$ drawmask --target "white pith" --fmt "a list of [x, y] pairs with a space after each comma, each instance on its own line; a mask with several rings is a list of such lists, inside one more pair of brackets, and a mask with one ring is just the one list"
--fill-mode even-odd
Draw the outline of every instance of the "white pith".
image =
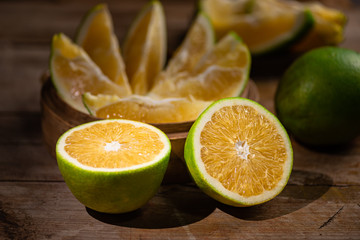
[[113, 142], [106, 143], [104, 147], [104, 150], [107, 151], [112, 151], [116, 152], [117, 151], [121, 148], [121, 144], [117, 141], [111, 141]]
[[[292, 149], [288, 140], [288, 136], [283, 128], [274, 117], [273, 115], [263, 110], [256, 104], [248, 100], [239, 98], [234, 98], [230, 99], [217, 102], [200, 116], [200, 120], [197, 125], [196, 129], [193, 134], [194, 154], [194, 159], [197, 166], [202, 175], [203, 181], [207, 182], [213, 190], [228, 198], [242, 205], [253, 205], [267, 201], [277, 195], [286, 185], [292, 166]], [[232, 106], [237, 105], [250, 106], [256, 109], [266, 117], [272, 120], [279, 130], [279, 133], [283, 138], [286, 145], [286, 149], [289, 154], [283, 169], [283, 175], [280, 181], [274, 189], [270, 191], [266, 191], [260, 195], [249, 197], [244, 197], [236, 193], [227, 190], [218, 180], [213, 177], [206, 171], [205, 166], [201, 159], [201, 152], [200, 134], [206, 123], [211, 120], [212, 115], [221, 108], [227, 106]], [[237, 145], [233, 147], [238, 150], [238, 153], [246, 160], [248, 154], [251, 147], [242, 142]], [[238, 146], [241, 145], [241, 148]]]
[[248, 160], [248, 155], [250, 155], [251, 154], [249, 149], [250, 147], [246, 141], [241, 141], [241, 140], [235, 143], [235, 148], [238, 155], [239, 156], [245, 160]]
[[[166, 135], [160, 130], [148, 124], [143, 123], [129, 120], [119, 119], [114, 119], [112, 120], [104, 120], [96, 121], [81, 125], [74, 128], [64, 133], [59, 139], [56, 148], [57, 153], [61, 156], [63, 160], [67, 161], [82, 169], [86, 170], [102, 172], [125, 172], [131, 170], [140, 169], [154, 164], [161, 161], [169, 152], [171, 148], [170, 142]], [[66, 152], [64, 148], [66, 144], [65, 141], [67, 137], [75, 131], [83, 129], [100, 122], [116, 122], [132, 124], [138, 127], [145, 127], [150, 129], [155, 132], [159, 135], [161, 141], [164, 145], [164, 147], [158, 155], [152, 160], [148, 162], [129, 167], [123, 168], [98, 168], [87, 166], [82, 164], [72, 157]], [[122, 145], [117, 146], [117, 144], [112, 142], [108, 147], [108, 150], [115, 150]]]

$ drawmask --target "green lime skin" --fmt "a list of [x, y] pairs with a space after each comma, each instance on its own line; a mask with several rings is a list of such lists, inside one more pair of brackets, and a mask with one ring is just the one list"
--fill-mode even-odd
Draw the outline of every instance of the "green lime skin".
[[292, 65], [287, 69], [279, 83], [275, 96], [275, 106], [277, 115], [280, 120], [288, 131], [300, 142], [306, 145], [317, 146], [326, 146], [347, 144], [355, 138], [360, 135], [360, 54], [352, 50], [336, 47], [321, 47], [308, 52], [296, 59]]
[[146, 168], [116, 172], [94, 171], [82, 169], [64, 159], [59, 155], [57, 155], [59, 169], [67, 185], [77, 200], [87, 207], [98, 212], [116, 214], [130, 212], [140, 208], [146, 204], [157, 192], [163, 179], [167, 166], [170, 154], [170, 152], [165, 159], [154, 164]]

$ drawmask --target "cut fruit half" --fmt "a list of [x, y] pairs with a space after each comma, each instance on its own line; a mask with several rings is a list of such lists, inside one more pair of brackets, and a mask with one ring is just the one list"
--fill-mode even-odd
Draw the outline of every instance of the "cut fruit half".
[[85, 92], [83, 99], [84, 104], [92, 115], [100, 118], [123, 119], [127, 119], [150, 123], [168, 123], [177, 122], [194, 121], [206, 107], [213, 103], [209, 101], [190, 100], [185, 98], [170, 98], [159, 100], [155, 100], [146, 96], [133, 95], [125, 98], [120, 98], [116, 96], [104, 95], [100, 94], [95, 96]]
[[[213, 9], [213, 6], [210, 1], [202, 0], [201, 9], [208, 14], [211, 20], [218, 38], [220, 38], [225, 35], [231, 30], [235, 31], [244, 41], [248, 46], [252, 54], [263, 54], [275, 51], [289, 46], [296, 41], [302, 38], [305, 34], [309, 32], [315, 22], [310, 11], [305, 9], [300, 11], [292, 7], [284, 1], [274, 0], [267, 0], [255, 1], [254, 5], [250, 13], [239, 13], [235, 11], [224, 17], [217, 14], [218, 9]], [[238, 0], [234, 2], [243, 2], [242, 0]]]
[[63, 34], [58, 34], [53, 37], [52, 41], [50, 61], [50, 72], [52, 81], [59, 95], [64, 101], [77, 110], [87, 113], [87, 111], [82, 102], [82, 94], [86, 92], [90, 92], [93, 94], [97, 94], [101, 93], [105, 94], [116, 95], [123, 97], [128, 95], [128, 91], [110, 80], [104, 75], [100, 69], [90, 58], [82, 48], [75, 44], [67, 37]]
[[273, 198], [281, 192], [286, 185], [292, 169], [293, 155], [291, 144], [286, 131], [276, 117], [256, 102], [242, 98], [226, 98], [218, 101], [209, 106], [198, 118], [190, 130], [185, 145], [185, 159], [189, 170], [195, 182], [206, 194], [223, 203], [234, 206], [250, 206], [265, 202]]
[[84, 205], [94, 210], [107, 213], [120, 213], [132, 211], [144, 205], [157, 191], [161, 183], [166, 170], [171, 149], [170, 141], [162, 131], [148, 124], [125, 120], [102, 120], [84, 124], [69, 130], [60, 137], [56, 146], [56, 155], [59, 168], [68, 186], [75, 197]]
[[165, 79], [163, 79], [150, 91], [149, 96], [156, 98], [179, 97], [190, 97], [199, 100], [208, 101], [212, 101], [227, 97], [233, 97], [240, 96], [244, 90], [248, 81], [251, 62], [249, 50], [242, 40], [234, 33], [229, 33], [214, 46], [207, 51], [191, 68], [191, 70], [187, 70], [175, 75], [169, 76]]
[[166, 50], [167, 46], [166, 35], [166, 26], [164, 12], [161, 3], [158, 1], [151, 1], [140, 13], [132, 25], [125, 39], [123, 49], [123, 54], [126, 67], [126, 71], [133, 91], [135, 94], [142, 95], [146, 94], [153, 85], [156, 77], [162, 70], [166, 60]]
[[98, 65], [104, 74], [111, 80], [123, 88], [127, 95], [131, 95], [131, 89], [126, 75], [124, 63], [120, 51], [118, 41], [113, 29], [113, 24], [111, 16], [107, 6], [103, 4], [99, 4], [93, 8], [86, 14], [81, 23], [78, 30], [75, 42], [77, 44], [83, 48], [94, 62]]

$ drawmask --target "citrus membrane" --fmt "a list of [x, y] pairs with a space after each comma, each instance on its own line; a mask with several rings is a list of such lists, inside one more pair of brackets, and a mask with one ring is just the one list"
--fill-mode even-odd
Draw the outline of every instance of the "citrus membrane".
[[126, 67], [126, 71], [134, 94], [143, 95], [153, 86], [156, 76], [160, 73], [164, 66], [166, 59], [166, 49], [167, 45], [166, 36], [166, 27], [164, 11], [160, 2], [158, 1], [152, 1], [144, 7], [131, 26], [129, 31], [125, 39], [123, 47], [123, 55]]
[[191, 72], [193, 69], [204, 55], [206, 53], [213, 47], [215, 40], [214, 31], [210, 21], [206, 15], [200, 12], [192, 23], [184, 39], [171, 58], [168, 63], [165, 70], [160, 77], [160, 79], [164, 79], [175, 76], [179, 74], [184, 73]]
[[[228, 15], [216, 13], [222, 9], [216, 7], [217, 5], [212, 4], [213, 1], [202, 0], [200, 6], [202, 10], [209, 15], [215, 30], [218, 39], [225, 35], [231, 30], [235, 31], [244, 41], [249, 48], [252, 54], [257, 55], [271, 52], [285, 48], [301, 38], [310, 31], [314, 23], [313, 17], [310, 11], [306, 9], [299, 10], [292, 7], [284, 1], [272, 0], [253, 1], [250, 12], [236, 11], [228, 11]], [[233, 5], [238, 2], [243, 3], [243, 0], [237, 0], [232, 3]]]
[[85, 93], [83, 97], [83, 101], [90, 114], [100, 118], [123, 119], [127, 119], [150, 123], [166, 123], [177, 122], [194, 121], [206, 107], [210, 105], [212, 101], [191, 100], [186, 98], [169, 98], [158, 100], [156, 100], [146, 96], [133, 95], [125, 98], [120, 98], [115, 95], [106, 95], [100, 94], [95, 96], [89, 93]]
[[249, 50], [245, 44], [235, 33], [231, 32], [220, 40], [216, 45], [212, 46], [196, 63], [192, 63], [191, 69], [183, 69], [180, 73], [172, 75], [170, 74], [165, 78], [158, 82], [158, 84], [150, 91], [149, 96], [156, 98], [179, 97], [186, 97], [206, 101], [212, 101], [227, 97], [231, 97], [240, 96], [244, 90], [248, 81], [251, 62]]
[[82, 102], [82, 94], [85, 92], [90, 92], [94, 94], [102, 93], [106, 94], [117, 95], [120, 97], [128, 96], [128, 92], [122, 87], [114, 83], [105, 76], [100, 69], [90, 58], [82, 48], [75, 44], [65, 35], [60, 33], [55, 35], [52, 40], [50, 63], [50, 67], [51, 79], [59, 95], [64, 101], [77, 110], [83, 112], [88, 113]]
[[243, 98], [225, 98], [215, 102], [204, 111], [195, 122], [189, 132], [185, 145], [184, 157], [188, 168], [196, 184], [207, 194], [222, 203], [234, 206], [249, 206], [259, 204], [267, 201], [279, 194], [286, 185], [291, 172], [293, 161], [293, 154], [290, 140], [284, 128], [275, 116], [257, 103], [251, 100]]
[[121, 55], [117, 37], [114, 32], [112, 19], [109, 10], [105, 4], [99, 4], [92, 8], [84, 17], [78, 29], [75, 41], [75, 43], [82, 47], [108, 78], [123, 88], [127, 95], [131, 95], [131, 89], [127, 77], [123, 60]]
[[160, 185], [166, 170], [171, 149], [170, 141], [162, 131], [148, 124], [126, 120], [102, 120], [88, 123], [72, 128], [63, 134], [59, 139], [56, 146], [56, 155], [59, 168], [69, 188], [76, 198], [87, 207], [97, 211], [109, 213], [120, 213], [134, 210], [145, 204], [156, 192]]

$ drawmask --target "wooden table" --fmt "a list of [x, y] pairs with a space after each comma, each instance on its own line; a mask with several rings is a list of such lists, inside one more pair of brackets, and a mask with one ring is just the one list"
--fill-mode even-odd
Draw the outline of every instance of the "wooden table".
[[[98, 213], [87, 209], [74, 198], [65, 184], [56, 164], [56, 160], [50, 156], [42, 140], [40, 105], [41, 76], [48, 66], [50, 41], [53, 34], [63, 32], [72, 37], [79, 22], [84, 13], [98, 1], [9, 1], [1, 0], [0, 5], [0, 137], [0, 239], [263, 239], [360, 239], [360, 138], [341, 149], [312, 150], [292, 141], [294, 149], [294, 168], [288, 184], [282, 193], [270, 202], [250, 208], [235, 208], [224, 206], [204, 195], [193, 183], [164, 185], [153, 199], [143, 208], [135, 212], [121, 215], [110, 215]], [[195, 1], [168, 0], [163, 2], [167, 17], [169, 46], [170, 52], [177, 46], [194, 13]], [[254, 63], [252, 77], [258, 86], [261, 96], [260, 103], [274, 112], [273, 97], [282, 70], [274, 73], [266, 64], [262, 69]], [[360, 52], [360, 2], [356, 0], [351, 2], [347, 1], [325, 1], [329, 4], [341, 4], [340, 8], [345, 11], [349, 18], [346, 33], [346, 39], [342, 45]], [[113, 16], [117, 34], [121, 40], [133, 18], [146, 1], [107, 1]]]

